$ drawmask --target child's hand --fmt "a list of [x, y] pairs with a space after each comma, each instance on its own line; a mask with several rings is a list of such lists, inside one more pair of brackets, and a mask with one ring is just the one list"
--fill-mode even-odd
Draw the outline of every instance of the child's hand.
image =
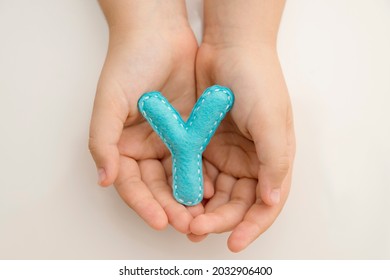
[[196, 66], [198, 94], [212, 84], [220, 84], [231, 88], [235, 95], [235, 103], [231, 112], [221, 124], [204, 153], [204, 160], [207, 173], [214, 183], [215, 193], [205, 206], [205, 214], [197, 216], [190, 224], [191, 233], [188, 238], [197, 241], [197, 235], [232, 231], [228, 241], [229, 248], [235, 252], [244, 249], [272, 224], [280, 212], [287, 198], [291, 182], [291, 173], [295, 149], [295, 143], [291, 105], [276, 51], [276, 32], [284, 1], [248, 1], [244, 6], [239, 0], [205, 0], [205, 22], [206, 26], [204, 40], [198, 51]]
[[[247, 49], [243, 47], [235, 47], [223, 49], [214, 48], [209, 45], [205, 44], [200, 47], [197, 58], [197, 77], [199, 93], [208, 86], [214, 84], [220, 84], [230, 87], [234, 92], [236, 101], [231, 113], [221, 124], [206, 150], [204, 154], [204, 158], [207, 174], [214, 182], [215, 194], [208, 202], [205, 207], [206, 214], [196, 217], [190, 226], [192, 233], [201, 235], [229, 231], [233, 231], [228, 242], [229, 248], [233, 251], [239, 251], [246, 247], [271, 225], [281, 210], [287, 198], [291, 181], [291, 172], [295, 148], [292, 113], [289, 97], [275, 51], [267, 49]], [[189, 238], [196, 238], [191, 234]]]
[[195, 101], [195, 85], [194, 64], [197, 47], [196, 41], [185, 16], [185, 8], [183, 3], [174, 1], [167, 3], [160, 1], [117, 1], [100, 1], [110, 27], [110, 44], [105, 64], [100, 77], [91, 122], [89, 147], [97, 166], [99, 175], [99, 184], [106, 186], [113, 184], [124, 201], [132, 208], [153, 228], [162, 229], [169, 223], [180, 232], [189, 233], [189, 224], [195, 215], [203, 212], [203, 205], [187, 208], [174, 201], [170, 185], [171, 167], [171, 158], [168, 150], [139, 113], [137, 106], [137, 101], [142, 93], [153, 90], [161, 91], [183, 116], [188, 116]]

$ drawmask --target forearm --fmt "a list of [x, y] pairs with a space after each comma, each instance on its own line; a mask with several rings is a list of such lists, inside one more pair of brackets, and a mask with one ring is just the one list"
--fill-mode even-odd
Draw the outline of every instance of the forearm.
[[257, 44], [265, 44], [272, 47], [276, 47], [276, 40], [279, 26], [285, 2], [285, 0], [248, 0], [244, 1], [236, 0], [204, 0], [204, 21], [205, 25], [204, 34], [204, 42], [216, 45], [234, 45], [242, 43]]
[[183, 0], [168, 1], [158, 0], [149, 0], [145, 1], [137, 0], [99, 0], [99, 3], [107, 20], [110, 29], [110, 33], [125, 33], [131, 30], [143, 30], [152, 27], [157, 27], [160, 29], [167, 28], [172, 29], [178, 26], [178, 22], [184, 22], [187, 16], [186, 14], [185, 1]]

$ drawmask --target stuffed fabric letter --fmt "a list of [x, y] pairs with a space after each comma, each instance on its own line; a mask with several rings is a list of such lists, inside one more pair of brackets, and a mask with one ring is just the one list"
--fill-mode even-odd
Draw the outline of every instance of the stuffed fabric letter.
[[234, 95], [228, 88], [216, 85], [206, 89], [195, 105], [187, 121], [185, 123], [180, 115], [162, 95], [158, 92], [149, 92], [142, 95], [138, 102], [139, 110], [168, 148], [172, 155], [172, 161], [173, 195], [178, 202], [185, 205], [192, 206], [201, 202], [203, 198], [202, 154], [221, 121], [234, 104]]

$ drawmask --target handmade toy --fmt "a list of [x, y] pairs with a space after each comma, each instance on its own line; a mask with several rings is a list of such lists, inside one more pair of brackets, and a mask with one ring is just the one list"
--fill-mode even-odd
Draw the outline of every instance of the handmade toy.
[[138, 102], [138, 108], [142, 114], [162, 140], [171, 152], [172, 158], [172, 184], [173, 194], [176, 200], [182, 204], [192, 206], [201, 202], [203, 198], [202, 154], [223, 118], [232, 107], [234, 102], [234, 96], [230, 89], [216, 85], [206, 89], [196, 103], [187, 121], [184, 122], [180, 115], [160, 92], [149, 92], [142, 95]]

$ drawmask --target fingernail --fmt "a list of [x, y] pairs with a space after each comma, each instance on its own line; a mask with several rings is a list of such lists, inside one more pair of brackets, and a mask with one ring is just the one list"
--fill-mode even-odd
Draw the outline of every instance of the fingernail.
[[105, 168], [99, 168], [97, 172], [98, 172], [98, 184], [101, 185], [102, 183], [106, 178], [106, 173], [104, 169]]
[[278, 190], [272, 190], [270, 194], [270, 198], [273, 205], [275, 205], [279, 203], [280, 201], [280, 191]]

